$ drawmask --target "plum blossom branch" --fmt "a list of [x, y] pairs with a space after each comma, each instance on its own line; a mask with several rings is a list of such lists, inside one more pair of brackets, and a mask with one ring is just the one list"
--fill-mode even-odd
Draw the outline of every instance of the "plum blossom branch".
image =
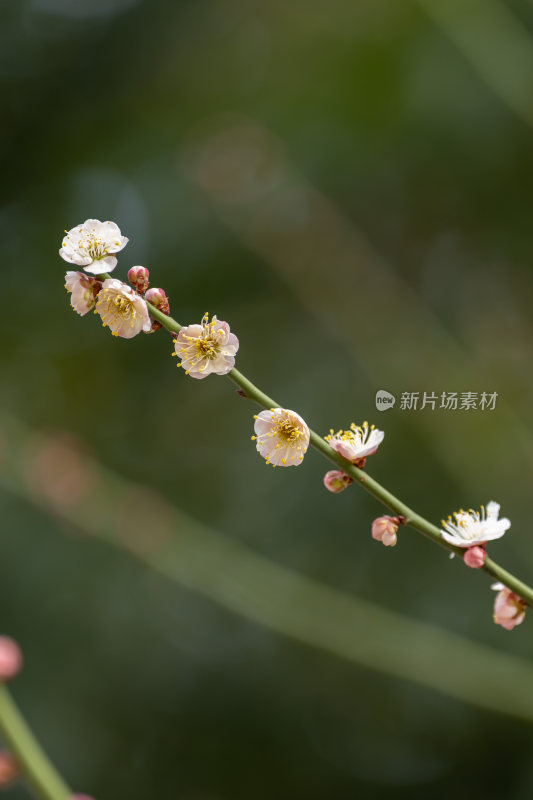
[[[337, 493], [355, 481], [393, 512], [395, 517], [377, 519], [372, 537], [389, 546], [397, 543], [396, 531], [399, 525], [406, 524], [449, 551], [451, 556], [460, 555], [467, 567], [481, 569], [503, 584], [505, 588], [521, 602], [533, 607], [533, 589], [486, 556], [485, 545], [487, 541], [501, 537], [511, 524], [507, 519], [498, 520], [499, 505], [491, 501], [481, 512], [460, 510], [443, 522], [441, 529], [417, 513], [370, 476], [364, 469], [366, 458], [376, 452], [384, 436], [382, 432], [364, 422], [362, 426], [351, 425], [349, 430], [331, 431], [325, 439], [313, 432], [296, 412], [286, 409], [262, 391], [233, 366], [239, 342], [226, 323], [204, 316], [200, 325], [190, 325], [184, 328], [170, 316], [167, 298], [162, 289], [162, 302], [157, 294], [145, 293], [148, 282], [148, 270], [142, 267], [133, 267], [127, 275], [135, 288], [133, 301], [131, 288], [112, 279], [104, 270], [105, 258], [115, 259], [108, 254], [121, 250], [128, 241], [112, 223], [89, 220], [68, 233], [59, 254], [66, 260], [79, 265], [89, 264], [89, 271], [96, 273], [104, 284], [95, 308], [116, 335], [128, 338], [142, 330], [149, 332], [163, 327], [172, 334], [175, 341], [175, 354], [181, 357], [181, 365], [192, 377], [203, 378], [212, 373], [228, 376], [239, 388], [240, 394], [263, 407], [265, 411], [255, 417], [257, 449], [272, 466], [290, 466], [300, 463], [309, 443], [339, 469], [327, 473], [324, 480], [326, 488]], [[110, 313], [113, 318], [113, 325], [100, 309], [102, 292], [111, 283], [116, 284], [117, 295]], [[71, 279], [72, 302], [78, 313], [85, 313], [87, 300], [94, 301], [88, 291], [77, 306], [73, 287], [78, 285]], [[148, 314], [152, 320], [150, 329], [144, 320]], [[495, 621], [499, 623], [501, 615], [495, 614]]]
[[[367, 471], [359, 468], [333, 449], [330, 444], [315, 432], [310, 429], [310, 444], [318, 451], [364, 489], [397, 515], [405, 518], [405, 524], [454, 554], [463, 557], [464, 549], [446, 540], [438, 527], [413, 510], [369, 475]], [[524, 600], [529, 606], [533, 606], [533, 589], [503, 568], [487, 556], [481, 569]], [[262, 391], [237, 369], [234, 368], [226, 374], [242, 391], [243, 396], [268, 410], [281, 407], [281, 404]], [[182, 326], [172, 318], [163, 314], [148, 302], [147, 304], [150, 315], [171, 333], [179, 333]]]

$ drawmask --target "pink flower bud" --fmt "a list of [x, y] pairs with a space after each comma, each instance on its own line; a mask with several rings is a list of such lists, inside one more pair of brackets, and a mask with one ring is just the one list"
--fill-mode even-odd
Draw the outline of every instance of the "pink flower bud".
[[128, 272], [128, 279], [130, 283], [139, 293], [144, 294], [149, 285], [149, 270], [142, 266], [133, 266]]
[[526, 604], [519, 596], [501, 584], [494, 584], [492, 588], [498, 588], [499, 590], [495, 600], [493, 618], [495, 623], [507, 630], [511, 630], [516, 626], [522, 623], [525, 617]]
[[474, 569], [478, 569], [482, 567], [486, 558], [486, 552], [484, 548], [480, 546], [474, 546], [465, 550], [463, 557], [465, 565]]
[[19, 768], [13, 756], [7, 751], [0, 750], [0, 790], [8, 787], [15, 781], [19, 774]]
[[[159, 288], [151, 288], [146, 292], [145, 299], [165, 315], [169, 316], [169, 304], [167, 296], [163, 289]], [[152, 332], [157, 330], [162, 327], [161, 323], [156, 320], [152, 320]]]
[[347, 474], [339, 470], [331, 470], [326, 473], [323, 480], [325, 486], [331, 493], [339, 493], [345, 490], [353, 481]]
[[169, 306], [168, 299], [164, 290], [160, 288], [151, 288], [146, 292], [145, 299], [157, 308], [168, 314]]
[[0, 682], [5, 682], [11, 679], [17, 675], [21, 668], [23, 663], [23, 657], [20, 648], [16, 642], [9, 637], [4, 636], [0, 636]]
[[69, 796], [68, 800], [94, 800], [94, 798], [90, 796], [85, 794], [81, 794], [77, 793]]
[[397, 535], [396, 535], [400, 522], [399, 518], [386, 515], [374, 520], [372, 524], [372, 538], [383, 543], [386, 546], [395, 546], [397, 542]]

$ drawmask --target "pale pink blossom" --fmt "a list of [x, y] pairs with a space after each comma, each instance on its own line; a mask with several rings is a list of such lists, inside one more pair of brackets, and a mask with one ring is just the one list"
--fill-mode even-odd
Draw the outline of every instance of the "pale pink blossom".
[[325, 475], [323, 481], [326, 488], [333, 493], [340, 493], [350, 485], [354, 480], [341, 470], [330, 470]]
[[0, 790], [7, 788], [19, 777], [19, 768], [15, 759], [11, 753], [4, 750], [0, 750]]
[[500, 507], [498, 503], [492, 501], [487, 504], [486, 510], [483, 505], [479, 512], [472, 509], [465, 511], [461, 509], [446, 520], [442, 520], [442, 527], [441, 531], [443, 538], [451, 544], [463, 548], [469, 548], [477, 544], [482, 544], [501, 537], [510, 528], [511, 522], [506, 518], [498, 519]]
[[71, 306], [79, 315], [83, 316], [93, 309], [96, 303], [98, 293], [102, 285], [100, 281], [87, 275], [82, 272], [68, 271], [65, 277], [65, 287], [71, 294]]
[[506, 587], [501, 583], [495, 583], [490, 587], [494, 590], [498, 591], [495, 601], [493, 618], [495, 623], [507, 630], [511, 630], [522, 623], [525, 617], [526, 604], [521, 597]]
[[384, 515], [374, 520], [372, 524], [372, 538], [381, 542], [386, 546], [395, 546], [397, 542], [397, 532], [400, 522], [400, 518]]
[[23, 662], [23, 658], [21, 650], [19, 646], [12, 638], [5, 636], [0, 636], [0, 682], [5, 682], [10, 680], [18, 674], [22, 667]]
[[143, 295], [149, 285], [149, 270], [142, 266], [134, 266], [128, 270], [128, 280], [135, 289]]
[[352, 422], [349, 430], [340, 430], [335, 434], [332, 428], [329, 434], [324, 438], [335, 451], [348, 460], [357, 465], [364, 466], [364, 462], [367, 457], [375, 453], [383, 439], [385, 435], [383, 431], [376, 429], [374, 425], [369, 426], [368, 422], [365, 421], [361, 426], [357, 426]]
[[77, 793], [69, 796], [68, 800], [93, 800], [95, 799], [91, 796], [85, 794], [81, 794]]
[[463, 559], [466, 566], [470, 568], [479, 569], [484, 565], [486, 557], [486, 552], [483, 546], [476, 546], [465, 549]]
[[85, 222], [66, 232], [59, 254], [66, 261], [84, 269], [93, 274], [100, 274], [113, 271], [117, 263], [117, 259], [114, 254], [122, 250], [129, 241], [127, 237], [122, 236], [119, 228], [114, 222], [108, 221], [102, 222], [96, 219], [87, 219]]
[[234, 367], [236, 354], [239, 347], [239, 342], [236, 336], [230, 331], [230, 327], [226, 322], [218, 320], [215, 315], [210, 322], [206, 313], [200, 324], [193, 324], [181, 329], [175, 343], [175, 353], [181, 360], [178, 366], [183, 368], [187, 374], [194, 378], [201, 379], [212, 373], [219, 375], [225, 375]]
[[265, 458], [268, 464], [287, 467], [300, 464], [309, 445], [310, 431], [304, 420], [294, 411], [278, 408], [272, 408], [254, 416], [255, 421], [254, 428], [256, 436], [252, 437], [260, 454]]
[[143, 298], [139, 295], [129, 286], [118, 280], [110, 278], [104, 281], [99, 295], [95, 310], [101, 316], [103, 325], [109, 327], [113, 335], [125, 338], [131, 338], [142, 331], [147, 332], [151, 331], [151, 321], [146, 303]]

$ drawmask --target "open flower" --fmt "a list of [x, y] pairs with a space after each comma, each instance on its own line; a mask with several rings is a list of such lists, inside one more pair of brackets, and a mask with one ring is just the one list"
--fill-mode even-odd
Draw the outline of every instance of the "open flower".
[[71, 306], [78, 314], [82, 316], [89, 312], [95, 305], [98, 293], [103, 285], [97, 279], [89, 277], [82, 272], [68, 271], [65, 277], [65, 287], [71, 294]]
[[193, 324], [181, 329], [175, 343], [175, 353], [181, 360], [178, 366], [184, 368], [186, 373], [197, 379], [201, 379], [212, 373], [219, 375], [226, 375], [234, 366], [236, 353], [239, 347], [239, 342], [236, 336], [230, 332], [230, 327], [226, 322], [217, 320], [215, 315], [209, 323], [208, 314], [204, 314], [201, 324]]
[[151, 331], [151, 321], [145, 301], [129, 286], [116, 279], [106, 279], [98, 296], [95, 312], [101, 316], [104, 327], [108, 325], [113, 335], [125, 338], [131, 338], [141, 331], [147, 332]]
[[66, 261], [80, 267], [93, 274], [100, 274], [113, 271], [117, 263], [117, 259], [114, 254], [122, 250], [129, 241], [127, 237], [122, 236], [119, 228], [114, 222], [108, 221], [103, 222], [95, 219], [90, 219], [66, 232], [59, 254]]
[[374, 425], [370, 426], [366, 420], [360, 427], [352, 423], [349, 430], [340, 430], [336, 433], [331, 429], [330, 434], [324, 437], [335, 451], [353, 463], [363, 467], [367, 457], [375, 453], [384, 437], [384, 432], [374, 427]]
[[252, 437], [260, 454], [265, 458], [267, 463], [276, 466], [289, 466], [298, 465], [302, 461], [309, 444], [310, 432], [306, 422], [295, 412], [290, 410], [278, 408], [273, 408], [254, 416], [255, 421], [254, 428], [256, 435]]
[[509, 528], [511, 524], [510, 520], [506, 518], [498, 519], [500, 506], [497, 502], [491, 501], [486, 507], [482, 506], [480, 512], [470, 509], [466, 512], [462, 509], [456, 512], [446, 520], [442, 520], [442, 527], [441, 532], [444, 539], [451, 544], [463, 548], [469, 548], [477, 544], [482, 544], [490, 540], [500, 538]]
[[498, 582], [491, 585], [492, 589], [498, 591], [495, 601], [493, 618], [495, 623], [502, 626], [505, 630], [511, 630], [516, 626], [522, 623], [525, 617], [526, 604], [520, 596], [513, 592], [502, 584]]

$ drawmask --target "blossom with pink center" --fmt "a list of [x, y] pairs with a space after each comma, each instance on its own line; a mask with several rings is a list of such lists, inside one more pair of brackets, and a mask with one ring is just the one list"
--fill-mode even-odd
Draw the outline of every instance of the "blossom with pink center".
[[146, 303], [143, 298], [139, 295], [129, 286], [118, 280], [110, 278], [104, 281], [97, 301], [95, 311], [101, 316], [104, 327], [108, 325], [113, 335], [125, 338], [131, 338], [142, 331], [147, 332], [151, 331], [151, 321]]
[[19, 777], [19, 768], [17, 763], [12, 754], [4, 750], [0, 750], [0, 790], [7, 788]]
[[10, 680], [18, 674], [22, 667], [23, 662], [23, 658], [21, 650], [19, 646], [12, 638], [5, 636], [0, 636], [0, 682], [5, 682]]
[[330, 470], [325, 475], [323, 481], [326, 488], [333, 493], [340, 493], [350, 485], [354, 480], [341, 470]]
[[65, 277], [65, 287], [71, 294], [71, 306], [78, 314], [82, 316], [88, 313], [94, 306], [96, 302], [98, 293], [102, 286], [101, 282], [94, 278], [88, 276], [82, 272], [68, 271]]
[[490, 587], [498, 592], [495, 600], [493, 618], [495, 623], [507, 630], [511, 630], [516, 626], [522, 623], [525, 617], [526, 604], [520, 596], [513, 592], [502, 584], [498, 582]]
[[486, 552], [483, 546], [476, 546], [465, 549], [463, 557], [464, 564], [470, 568], [479, 569], [484, 565], [486, 557]]
[[87, 219], [85, 222], [66, 232], [59, 254], [66, 261], [84, 269], [93, 274], [100, 274], [113, 271], [117, 263], [117, 259], [114, 254], [122, 250], [129, 241], [127, 237], [122, 236], [119, 228], [114, 222], [108, 221], [102, 222], [96, 219]]
[[444, 539], [451, 544], [463, 548], [470, 548], [477, 544], [482, 544], [501, 537], [511, 527], [511, 522], [506, 518], [498, 519], [500, 507], [498, 503], [491, 501], [486, 507], [482, 506], [479, 512], [472, 509], [465, 511], [461, 509], [446, 520], [442, 520], [442, 527], [441, 532]]
[[175, 353], [181, 360], [178, 366], [183, 368], [187, 374], [194, 378], [201, 379], [212, 373], [219, 375], [226, 375], [235, 365], [235, 355], [239, 347], [238, 338], [230, 331], [230, 327], [226, 322], [218, 320], [214, 315], [210, 322], [208, 314], [204, 314], [201, 324], [193, 324], [181, 329], [175, 343]]
[[397, 532], [399, 525], [401, 522], [400, 518], [386, 515], [375, 519], [372, 524], [372, 538], [381, 542], [386, 546], [395, 546], [397, 542]]
[[260, 454], [265, 458], [267, 464], [286, 467], [300, 464], [309, 445], [310, 431], [304, 420], [294, 411], [278, 408], [272, 408], [254, 416], [255, 421], [254, 428], [256, 435], [252, 437]]
[[348, 460], [355, 464], [364, 465], [364, 460], [369, 456], [375, 453], [384, 437], [384, 432], [378, 429], [373, 425], [369, 426], [368, 422], [365, 421], [361, 426], [357, 426], [352, 422], [349, 430], [340, 430], [335, 434], [332, 428], [329, 434], [324, 438], [334, 450]]

